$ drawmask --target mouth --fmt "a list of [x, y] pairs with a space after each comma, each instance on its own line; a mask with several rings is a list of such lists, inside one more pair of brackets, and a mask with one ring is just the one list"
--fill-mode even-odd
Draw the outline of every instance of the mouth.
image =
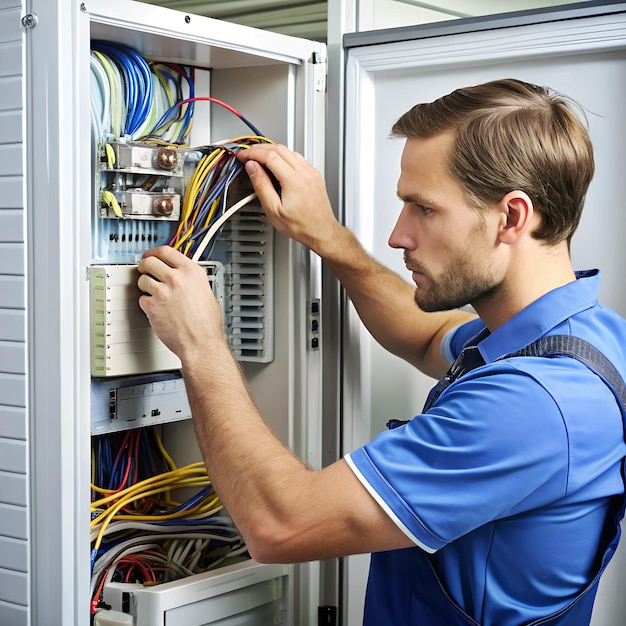
[[412, 271], [411, 274], [412, 281], [415, 283], [416, 289], [420, 289], [424, 288], [425, 284], [427, 281], [427, 277], [424, 273], [416, 271]]
[[405, 264], [406, 268], [411, 274], [412, 279], [415, 283], [421, 280], [427, 275], [424, 269], [414, 263]]
[[404, 260], [406, 269], [411, 273], [411, 277], [413, 281], [417, 286], [425, 280], [428, 276], [426, 271], [422, 266], [406, 256], [405, 256]]

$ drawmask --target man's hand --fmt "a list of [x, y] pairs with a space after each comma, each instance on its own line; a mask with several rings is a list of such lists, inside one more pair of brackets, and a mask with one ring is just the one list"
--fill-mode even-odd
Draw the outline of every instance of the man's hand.
[[139, 299], [139, 304], [148, 318], [153, 329], [166, 346], [184, 361], [187, 356], [199, 351], [207, 352], [214, 341], [225, 341], [223, 329], [223, 315], [220, 307], [215, 298], [204, 270], [196, 263], [169, 246], [163, 246], [145, 251], [137, 269], [141, 274], [137, 284], [139, 288], [144, 294]]
[[[323, 257], [325, 243], [332, 241], [334, 234], [340, 226], [335, 217], [328, 196], [324, 180], [319, 172], [305, 160], [303, 156], [281, 145], [269, 144], [260, 144], [238, 152], [237, 157], [245, 163], [245, 167], [257, 195], [270, 221], [278, 231], [302, 243]], [[280, 192], [275, 187], [270, 173], [278, 183]]]

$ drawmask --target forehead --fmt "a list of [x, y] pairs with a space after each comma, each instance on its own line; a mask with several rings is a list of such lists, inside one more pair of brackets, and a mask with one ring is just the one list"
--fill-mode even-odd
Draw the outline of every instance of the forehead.
[[398, 193], [401, 197], [406, 196], [412, 196], [416, 194], [430, 196], [444, 188], [451, 190], [463, 192], [461, 185], [452, 175], [449, 170], [449, 155], [452, 148], [453, 137], [451, 133], [445, 133], [427, 138], [407, 138], [402, 154], [400, 176], [398, 182]]
[[445, 169], [446, 173], [448, 169], [449, 157], [452, 146], [453, 137], [451, 133], [443, 133], [427, 138], [408, 138], [405, 143], [401, 158], [401, 170], [412, 171], [423, 168], [434, 169]]

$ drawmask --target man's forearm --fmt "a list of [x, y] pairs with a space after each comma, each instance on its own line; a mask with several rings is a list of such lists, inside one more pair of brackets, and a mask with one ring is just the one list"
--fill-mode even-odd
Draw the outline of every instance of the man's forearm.
[[307, 480], [311, 471], [286, 448], [268, 427], [256, 407], [239, 366], [232, 356], [226, 341], [206, 349], [204, 358], [196, 357], [183, 362], [183, 372], [198, 441], [208, 472], [221, 499], [252, 551], [267, 551], [262, 544], [271, 533], [279, 533], [280, 524], [292, 516], [294, 501], [285, 494], [293, 493], [299, 480]]
[[217, 492], [245, 540], [252, 557], [261, 562], [299, 562], [329, 558], [350, 554], [399, 548], [411, 545], [410, 540], [390, 519], [355, 476], [345, 460], [340, 460], [321, 470], [315, 471], [308, 468], [279, 441], [265, 424], [252, 400], [238, 366], [225, 345], [207, 350], [207, 359], [184, 361], [183, 370], [199, 443], [208, 471]]

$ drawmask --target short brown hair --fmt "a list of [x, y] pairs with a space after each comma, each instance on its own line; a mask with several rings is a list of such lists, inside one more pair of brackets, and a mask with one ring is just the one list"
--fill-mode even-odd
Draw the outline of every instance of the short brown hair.
[[579, 223], [586, 194], [594, 172], [593, 148], [586, 128], [574, 112], [574, 106], [581, 109], [573, 100], [550, 89], [512, 79], [504, 79], [456, 90], [430, 103], [418, 104], [401, 116], [392, 128], [392, 137], [426, 138], [448, 131], [455, 131], [455, 137], [449, 163], [451, 173], [465, 188], [469, 201], [479, 208], [498, 201], [510, 191], [521, 190], [528, 194], [544, 219], [532, 236], [549, 244], [571, 239]]

